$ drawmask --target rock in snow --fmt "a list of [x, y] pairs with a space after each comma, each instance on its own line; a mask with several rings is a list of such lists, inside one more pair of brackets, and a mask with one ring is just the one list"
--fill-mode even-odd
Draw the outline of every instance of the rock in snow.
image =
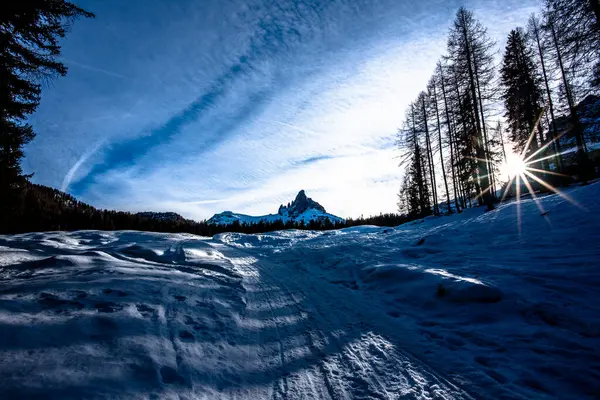
[[262, 222], [273, 222], [279, 220], [285, 223], [289, 221], [309, 223], [311, 221], [317, 221], [321, 222], [328, 218], [333, 224], [337, 221], [343, 221], [343, 219], [334, 215], [327, 213], [324, 207], [312, 199], [307, 197], [304, 190], [300, 190], [294, 201], [287, 206], [281, 205], [277, 214], [271, 214], [260, 216], [253, 216], [226, 211], [215, 215], [208, 220], [208, 223], [220, 225], [227, 225], [235, 222], [251, 224]]

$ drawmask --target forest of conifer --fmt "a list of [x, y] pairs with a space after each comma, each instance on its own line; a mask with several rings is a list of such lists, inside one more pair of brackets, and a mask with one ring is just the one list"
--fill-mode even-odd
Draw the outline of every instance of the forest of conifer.
[[[516, 27], [509, 33], [499, 66], [496, 60], [497, 46], [474, 13], [464, 8], [458, 10], [448, 35], [446, 54], [441, 57], [427, 86], [409, 106], [405, 113], [405, 120], [398, 134], [398, 145], [402, 155], [401, 165], [406, 167], [398, 203], [400, 211], [411, 216], [457, 212], [476, 203], [492, 210], [496, 202], [516, 191], [526, 191], [521, 185], [529, 186], [532, 191], [547, 191], [574, 181], [585, 182], [597, 174], [600, 158], [595, 144], [600, 141], [600, 100], [597, 96], [600, 86], [600, 5], [594, 0], [547, 0], [539, 15], [531, 15], [527, 27]], [[502, 167], [511, 163], [507, 158], [507, 149], [518, 155], [517, 163], [523, 164], [521, 173], [508, 177]]]

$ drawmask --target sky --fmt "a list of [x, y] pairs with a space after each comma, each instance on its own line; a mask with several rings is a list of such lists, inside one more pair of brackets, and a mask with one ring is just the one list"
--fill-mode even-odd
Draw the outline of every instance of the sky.
[[540, 8], [538, 0], [420, 0], [79, 0], [74, 3], [96, 14], [96, 19], [77, 20], [63, 42], [61, 59], [69, 69], [68, 75], [44, 85], [39, 109], [29, 118], [38, 136], [25, 150], [24, 171], [35, 174], [32, 181], [59, 188], [96, 207], [132, 211], [172, 211], [199, 221], [225, 210], [254, 215], [276, 213], [279, 204], [290, 202], [301, 188], [331, 213], [347, 218], [395, 211], [402, 172], [394, 139], [408, 104], [424, 89], [438, 59], [444, 54], [448, 29], [461, 4], [474, 12], [497, 42], [499, 55], [508, 32], [516, 26], [524, 26], [529, 15]]

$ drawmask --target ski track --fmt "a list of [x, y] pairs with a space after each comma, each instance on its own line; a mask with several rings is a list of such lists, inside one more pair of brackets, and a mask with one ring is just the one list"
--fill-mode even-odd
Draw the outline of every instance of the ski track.
[[13, 257], [14, 264], [2, 265], [0, 279], [4, 286], [0, 292], [0, 350], [1, 398], [114, 398], [287, 399], [386, 399], [407, 398], [430, 399], [470, 398], [468, 394], [386, 339], [387, 330], [377, 326], [376, 319], [338, 287], [299, 270], [283, 268], [257, 256], [212, 240], [183, 235], [146, 234], [133, 232], [114, 233], [85, 231], [73, 233], [28, 234], [0, 238], [3, 254], [27, 256], [27, 261]]
[[[261, 277], [258, 290], [275, 294], [276, 304], [285, 304], [285, 312], [303, 319], [304, 323], [291, 327], [286, 324], [281, 326], [276, 321], [274, 328], [280, 350], [282, 369], [287, 371], [298, 362], [292, 358], [286, 365], [286, 353], [293, 353], [293, 349], [285, 349], [286, 344], [281, 340], [280, 331], [285, 332], [285, 337], [300, 336], [303, 348], [310, 350], [310, 358], [315, 361], [316, 366], [311, 366], [308, 370], [290, 371], [290, 384], [284, 375], [281, 384], [286, 390], [280, 398], [302, 398], [302, 394], [311, 393], [319, 398], [362, 398], [366, 399], [423, 398], [470, 398], [467, 394], [434, 373], [422, 363], [398, 349], [380, 335], [373, 332], [378, 329], [365, 322], [375, 320], [367, 313], [361, 312], [364, 307], [356, 303], [349, 307], [352, 302], [347, 293], [308, 275], [272, 264], [266, 260], [255, 261], [241, 250], [230, 248], [220, 248], [221, 252], [232, 259], [244, 260], [238, 266], [244, 265], [243, 269]], [[312, 391], [301, 385], [296, 388], [292, 385], [305, 380], [323, 382]], [[273, 301], [265, 294], [271, 317], [275, 320]], [[291, 393], [291, 397], [285, 396], [286, 392]]]

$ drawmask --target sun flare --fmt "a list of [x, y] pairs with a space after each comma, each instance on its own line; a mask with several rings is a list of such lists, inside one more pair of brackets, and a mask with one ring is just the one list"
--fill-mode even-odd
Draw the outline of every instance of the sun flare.
[[527, 164], [524, 159], [517, 155], [513, 155], [512, 157], [509, 157], [502, 167], [504, 174], [509, 178], [515, 177], [515, 176], [524, 174], [527, 168]]
[[[560, 137], [556, 137], [529, 155], [525, 156], [534, 138], [535, 130], [532, 131], [524, 148], [520, 154], [507, 154], [506, 161], [502, 166], [500, 172], [508, 178], [502, 194], [501, 203], [510, 192], [516, 199], [517, 221], [519, 233], [521, 232], [521, 212], [520, 208], [521, 196], [527, 194], [534, 200], [541, 214], [546, 220], [550, 224], [547, 214], [538, 198], [535, 192], [544, 191], [549, 191], [554, 193], [576, 206], [583, 209], [577, 202], [568, 195], [564, 193], [547, 181], [548, 176], [557, 176], [568, 179], [571, 177], [561, 173], [549, 170], [537, 168], [540, 162], [557, 156], [543, 156], [542, 152]], [[537, 125], [542, 114], [541, 113], [535, 125]]]

